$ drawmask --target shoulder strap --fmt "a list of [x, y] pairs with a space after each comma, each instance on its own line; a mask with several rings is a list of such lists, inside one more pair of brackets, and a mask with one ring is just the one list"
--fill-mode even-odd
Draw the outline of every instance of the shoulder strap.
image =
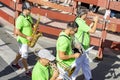
[[85, 32], [83, 32], [82, 35], [82, 42], [81, 42], [83, 46], [84, 36]]
[[[31, 25], [32, 23], [28, 18], [27, 20], [27, 22], [28, 20]], [[22, 13], [21, 15], [25, 18], [25, 17]]]
[[77, 38], [79, 39], [82, 35], [82, 39], [81, 44], [83, 45], [84, 40], [84, 36], [85, 32], [83, 30], [82, 34]]
[[67, 38], [69, 40], [71, 39], [65, 35], [60, 35], [60, 37], [63, 36]]
[[48, 80], [50, 80], [50, 67], [48, 67]]

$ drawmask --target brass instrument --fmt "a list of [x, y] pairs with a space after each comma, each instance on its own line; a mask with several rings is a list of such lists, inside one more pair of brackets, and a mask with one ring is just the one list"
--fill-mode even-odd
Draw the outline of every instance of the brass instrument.
[[72, 67], [66, 65], [61, 62], [57, 61], [58, 64], [66, 71], [67, 71], [69, 78], [71, 76], [75, 69], [75, 67], [72, 68]]
[[[50, 65], [53, 70], [57, 70], [58, 71], [59, 70], [59, 72], [64, 74], [64, 79], [67, 80], [71, 80], [71, 78], [70, 77], [73, 72], [74, 72], [75, 68], [74, 66], [74, 68], [68, 67], [64, 64], [63, 63], [56, 60], [48, 63], [50, 64]], [[56, 63], [60, 65], [62, 67], [65, 72], [67, 72], [67, 74], [65, 73], [58, 69]]]
[[[56, 60], [49, 62], [49, 64], [53, 70], [59, 71], [57, 70], [59, 70], [61, 74], [62, 73], [65, 74], [64, 73], [58, 69], [57, 64], [58, 63], [64, 70], [65, 71], [68, 73], [64, 75], [64, 78], [66, 80], [71, 80], [71, 78], [70, 77], [73, 72], [74, 72], [75, 68], [76, 67], [70, 68], [72, 67], [67, 67], [67, 65], [63, 64], [63, 63]], [[37, 54], [40, 50], [40, 48], [36, 48], [34, 51], [34, 53], [37, 57], [39, 55]], [[38, 60], [37, 58], [36, 60]]]
[[36, 22], [36, 23], [33, 28], [32, 39], [33, 40], [29, 41], [28, 46], [32, 48], [33, 47], [34, 47], [39, 37], [42, 36], [42, 33], [37, 31], [39, 25], [40, 19], [40, 15], [38, 19]]
[[57, 61], [52, 62], [53, 64], [57, 64], [56, 63], [60, 65], [65, 71], [67, 71], [69, 78], [71, 76], [75, 69], [75, 67], [71, 68], [73, 67], [68, 66], [65, 64], [56, 60]]
[[57, 65], [53, 62], [49, 62], [49, 64], [53, 70], [58, 71]]

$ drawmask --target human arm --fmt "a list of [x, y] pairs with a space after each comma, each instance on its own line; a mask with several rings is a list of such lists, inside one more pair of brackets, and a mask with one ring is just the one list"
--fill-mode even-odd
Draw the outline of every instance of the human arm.
[[[90, 15], [90, 16], [87, 16], [89, 18], [89, 17], [93, 20], [92, 23], [90, 24], [90, 28], [89, 31], [88, 31], [89, 33], [95, 33], [96, 30], [96, 27], [97, 27], [97, 22], [98, 22], [98, 16], [94, 13], [92, 11], [89, 12], [88, 13], [87, 15]], [[95, 16], [93, 17], [93, 16]], [[91, 17], [90, 16], [91, 16]]]
[[74, 55], [74, 53], [70, 55], [66, 55], [66, 53], [62, 51], [59, 51], [59, 55], [60, 59], [65, 60], [67, 60], [73, 58], [78, 58], [80, 55], [80, 53], [75, 53]]
[[59, 74], [58, 70], [54, 70], [53, 73], [52, 78], [51, 76], [50, 80], [56, 80], [59, 75]]
[[17, 29], [16, 27], [16, 34], [20, 36], [29, 40], [30, 42], [32, 39], [32, 37], [30, 36], [24, 35], [26, 34], [21, 33], [20, 29]]
[[24, 28], [24, 22], [23, 24], [24, 19], [23, 16], [19, 16], [16, 20], [16, 26], [15, 31], [16, 35], [20, 36], [29, 40], [31, 40], [31, 37], [26, 35], [22, 33], [22, 31]]
[[98, 17], [99, 16], [95, 16], [93, 22], [92, 22], [90, 27], [91, 27], [89, 31], [87, 32], [91, 33], [95, 33], [97, 27]]

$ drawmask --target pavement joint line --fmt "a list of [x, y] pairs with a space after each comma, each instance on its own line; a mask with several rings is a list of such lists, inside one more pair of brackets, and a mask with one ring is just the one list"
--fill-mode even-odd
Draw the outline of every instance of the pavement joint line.
[[[23, 67], [19, 69], [17, 69], [13, 68], [10, 64], [9, 66], [14, 70], [14, 72], [18, 73], [16, 74], [20, 76], [18, 77], [22, 77], [22, 75], [27, 76], [23, 74], [25, 74], [25, 69]], [[29, 69], [33, 68], [33, 66], [28, 66], [28, 70]]]
[[16, 37], [11, 31], [5, 30], [8, 34], [9, 34], [14, 38], [16, 39]]
[[[11, 61], [6, 59], [5, 57], [7, 56], [5, 55], [0, 54], [0, 56], [4, 59], [2, 60], [6, 60], [5, 61], [14, 71], [14, 72], [18, 73], [16, 74], [18, 75], [24, 72], [23, 68], [22, 71], [21, 69], [19, 70], [17, 70], [11, 66], [12, 61], [11, 63], [12, 59]], [[9, 50], [12, 50], [10, 52], [14, 53], [15, 54], [17, 53], [15, 52], [11, 49], [11, 48], [6, 45], [3, 47], [5, 47]], [[3, 42], [0, 38], [0, 43], [3, 43], [4, 45], [4, 40]], [[30, 66], [28, 67], [29, 69], [33, 67], [34, 66]], [[1, 48], [2, 48], [2, 47], [1, 46]], [[10, 61], [10, 62], [9, 63], [9, 61]]]
[[[9, 47], [5, 45], [1, 47], [0, 46], [1, 49], [5, 48], [9, 50], [10, 50], [10, 53], [11, 51], [14, 55], [15, 52]], [[6, 59], [6, 55], [2, 53], [0, 55], [3, 59]], [[5, 44], [1, 39], [0, 38], [0, 43]], [[7, 62], [9, 62], [9, 59], [8, 61], [6, 60], [4, 60], [8, 63], [6, 64], [11, 64]], [[4, 51], [4, 50], [3, 49], [3, 51]], [[7, 52], [6, 51], [6, 53], [7, 53]]]
[[[7, 80], [11, 79], [12, 78], [17, 76], [15, 74], [18, 74], [15, 72], [13, 72], [7, 75], [3, 75], [5, 76], [0, 77], [0, 80]], [[10, 75], [13, 74], [15, 75], [14, 76], [12, 75], [13, 76]], [[9, 79], [8, 78], [9, 76]], [[7, 78], [8, 79], [6, 79], [6, 78]]]
[[[2, 60], [6, 60], [5, 61], [18, 75], [18, 72], [11, 66], [11, 62], [7, 62], [10, 60], [7, 61], [5, 57], [6, 56], [1, 54], [0, 56], [4, 59]], [[4, 47], [6, 47], [10, 50], [11, 50], [12, 53], [15, 53], [12, 49], [7, 46]], [[4, 43], [0, 38], [0, 44], [1, 42]]]

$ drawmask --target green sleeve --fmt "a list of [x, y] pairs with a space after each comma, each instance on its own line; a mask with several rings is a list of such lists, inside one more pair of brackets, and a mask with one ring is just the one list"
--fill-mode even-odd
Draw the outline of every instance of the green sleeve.
[[47, 80], [45, 74], [42, 74], [44, 73], [40, 70], [36, 70], [32, 75], [32, 80]]
[[90, 28], [86, 23], [83, 23], [81, 27], [82, 31], [87, 32], [91, 29]]
[[16, 24], [15, 22], [16, 25], [17, 30], [18, 29], [22, 29], [23, 25], [22, 18], [22, 16], [19, 16], [16, 20]]
[[76, 21], [79, 26], [78, 30], [83, 30], [81, 31], [87, 32], [91, 29], [90, 28], [85, 22], [85, 21], [80, 18], [77, 18]]
[[67, 51], [68, 44], [68, 40], [67, 40], [63, 37], [62, 36], [59, 40], [58, 47], [59, 45], [59, 50], [64, 52]]

